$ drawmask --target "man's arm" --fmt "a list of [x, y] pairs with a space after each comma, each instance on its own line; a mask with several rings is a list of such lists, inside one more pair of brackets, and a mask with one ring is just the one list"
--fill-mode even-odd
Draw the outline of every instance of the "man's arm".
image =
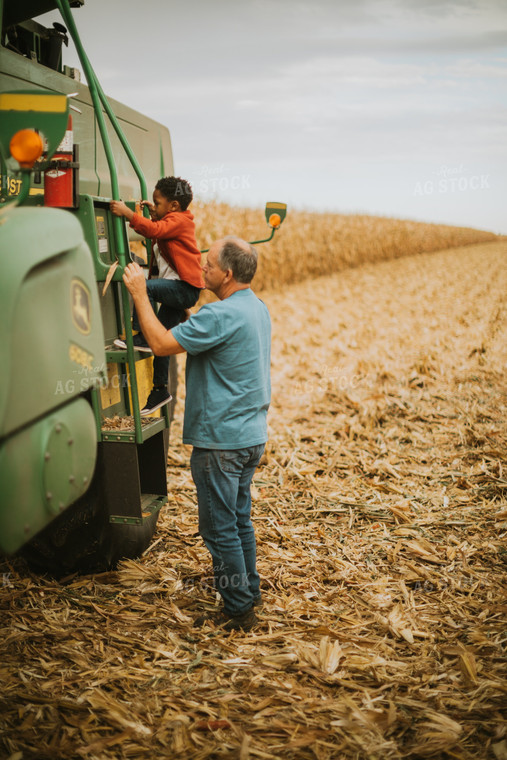
[[132, 295], [142, 332], [154, 354], [161, 356], [167, 356], [186, 351], [174, 338], [170, 330], [166, 330], [155, 314], [148, 298], [145, 278], [141, 267], [135, 263], [130, 263], [124, 271], [123, 280], [127, 288]]

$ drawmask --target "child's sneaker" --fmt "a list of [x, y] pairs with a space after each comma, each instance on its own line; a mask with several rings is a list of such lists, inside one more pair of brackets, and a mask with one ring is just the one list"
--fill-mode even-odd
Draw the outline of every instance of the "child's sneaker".
[[145, 406], [140, 412], [140, 416], [147, 416], [149, 415], [172, 400], [172, 396], [168, 392], [166, 387], [154, 387], [150, 393]]
[[[135, 335], [134, 334], [133, 339], [134, 349], [143, 352], [151, 353], [151, 350], [142, 333], [139, 333]], [[114, 345], [120, 348], [124, 349], [128, 348], [125, 340], [118, 338], [114, 340]]]

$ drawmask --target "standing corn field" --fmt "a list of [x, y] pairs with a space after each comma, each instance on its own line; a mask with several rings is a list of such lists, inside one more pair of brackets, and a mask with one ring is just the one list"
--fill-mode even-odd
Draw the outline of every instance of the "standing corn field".
[[[259, 247], [259, 264], [255, 282], [257, 290], [278, 287], [368, 263], [384, 261], [400, 257], [495, 240], [497, 236], [492, 233], [473, 229], [371, 216], [308, 212], [290, 210], [281, 231], [269, 245]], [[247, 240], [257, 239], [264, 226], [263, 212], [252, 209], [237, 209], [222, 203], [199, 204], [195, 207], [197, 237], [202, 248], [207, 248], [215, 240], [227, 234], [236, 234]]]

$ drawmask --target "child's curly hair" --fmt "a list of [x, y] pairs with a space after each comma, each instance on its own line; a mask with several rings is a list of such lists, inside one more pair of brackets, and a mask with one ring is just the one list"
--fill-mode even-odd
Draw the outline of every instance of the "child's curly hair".
[[175, 200], [179, 202], [182, 211], [186, 210], [190, 204], [193, 198], [192, 188], [189, 182], [179, 177], [170, 176], [170, 177], [161, 178], [157, 183], [155, 187], [164, 197], [171, 201]]

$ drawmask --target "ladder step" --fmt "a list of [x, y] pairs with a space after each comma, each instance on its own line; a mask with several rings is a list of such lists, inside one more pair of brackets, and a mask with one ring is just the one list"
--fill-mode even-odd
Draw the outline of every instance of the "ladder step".
[[[117, 348], [113, 346], [106, 346], [105, 351], [107, 363], [127, 363], [127, 350], [125, 349]], [[134, 350], [134, 359], [136, 362], [154, 356], [150, 351], [150, 353]]]
[[140, 505], [142, 517], [127, 516], [119, 515], [110, 515], [109, 520], [112, 523], [129, 525], [139, 525], [141, 524], [150, 518], [164, 506], [167, 501], [167, 496], [152, 494], [141, 494], [141, 505]]
[[[135, 443], [135, 430], [133, 418], [123, 418], [124, 422], [130, 421], [132, 426], [119, 428], [109, 427], [102, 427], [102, 441], [131, 443]], [[146, 440], [165, 428], [166, 424], [165, 418], [162, 416], [155, 419], [146, 417], [141, 419], [141, 429], [142, 441]]]

